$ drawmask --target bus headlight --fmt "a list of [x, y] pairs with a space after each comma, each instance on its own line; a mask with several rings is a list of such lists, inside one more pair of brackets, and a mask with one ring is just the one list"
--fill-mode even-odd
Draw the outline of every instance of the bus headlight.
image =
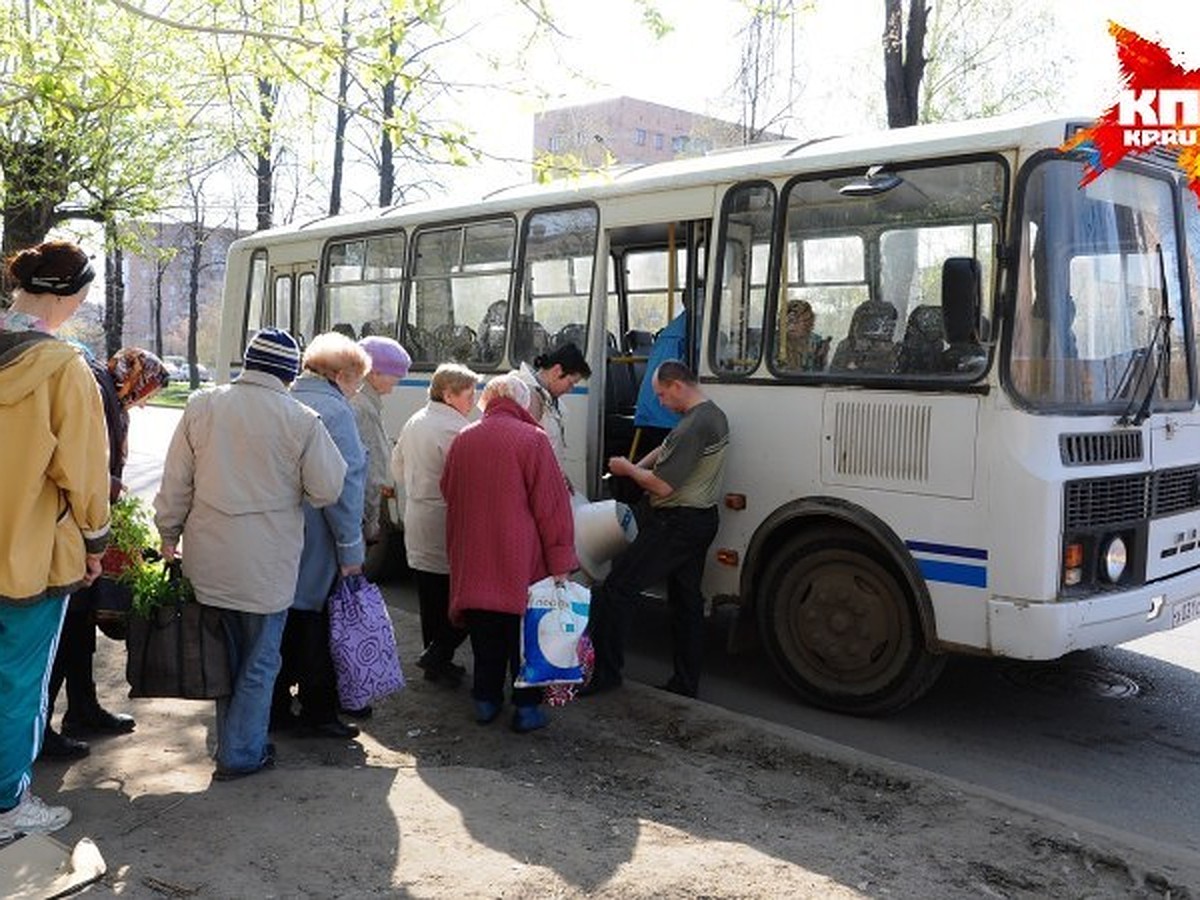
[[1117, 583], [1125, 571], [1128, 559], [1127, 547], [1124, 541], [1120, 536], [1115, 536], [1107, 543], [1102, 554], [1102, 562], [1105, 574], [1110, 582]]

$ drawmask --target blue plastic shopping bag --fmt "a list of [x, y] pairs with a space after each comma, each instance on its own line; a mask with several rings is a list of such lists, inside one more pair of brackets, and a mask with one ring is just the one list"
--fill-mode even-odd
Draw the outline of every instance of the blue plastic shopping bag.
[[578, 653], [578, 645], [587, 624], [590, 605], [590, 592], [587, 587], [571, 581], [558, 585], [551, 576], [530, 586], [527, 608], [522, 620], [521, 637], [522, 666], [515, 687], [530, 687], [557, 684], [577, 684], [584, 680]]

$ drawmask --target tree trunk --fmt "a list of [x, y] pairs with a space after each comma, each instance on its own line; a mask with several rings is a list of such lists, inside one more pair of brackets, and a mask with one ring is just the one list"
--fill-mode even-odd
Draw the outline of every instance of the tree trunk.
[[105, 226], [107, 248], [105, 266], [105, 306], [104, 327], [106, 356], [111, 358], [123, 345], [125, 287], [123, 259], [123, 251], [117, 243], [118, 236], [116, 224], [109, 222]]
[[164, 352], [163, 345], [163, 330], [162, 323], [163, 301], [163, 284], [167, 263], [160, 259], [156, 261], [154, 291], [152, 299], [151, 317], [153, 330], [154, 351], [157, 356], [162, 357]]
[[918, 123], [920, 86], [926, 62], [923, 53], [929, 9], [922, 0], [910, 0], [907, 27], [905, 31], [901, 0], [885, 0], [885, 28], [883, 34], [885, 85], [889, 127], [894, 128], [914, 125]]
[[260, 108], [259, 137], [256, 155], [257, 230], [264, 230], [272, 226], [273, 173], [272, 157], [273, 141], [273, 116], [275, 105], [275, 94], [273, 84], [267, 79], [260, 77], [257, 81]]
[[187, 357], [189, 368], [189, 384], [191, 391], [200, 387], [197, 366], [198, 299], [202, 252], [205, 239], [203, 223], [198, 219], [191, 224], [191, 245], [190, 250], [188, 296], [189, 300], [188, 309], [189, 320], [187, 342]]
[[[55, 209], [66, 199], [68, 187], [59, 174], [66, 170], [65, 151], [40, 141], [28, 142], [4, 142], [0, 146], [0, 167], [5, 181], [4, 204], [0, 213], [4, 217], [1, 223], [0, 258], [7, 259], [17, 252], [41, 243], [59, 218]], [[12, 285], [2, 284], [0, 288], [0, 308], [8, 307]]]
[[[382, 101], [383, 126], [381, 130], [380, 157], [380, 179], [379, 202], [381, 207], [390, 206], [393, 202], [395, 182], [394, 161], [394, 147], [388, 126], [395, 112], [396, 100], [396, 86], [394, 77], [390, 76], [383, 86]], [[389, 60], [394, 59], [398, 49], [398, 43], [393, 39], [389, 44]]]
[[337, 215], [340, 211], [343, 172], [345, 136], [349, 117], [347, 100], [349, 73], [348, 69], [349, 15], [349, 2], [343, 2], [342, 31], [342, 61], [339, 68], [334, 148], [329, 209], [329, 215]]

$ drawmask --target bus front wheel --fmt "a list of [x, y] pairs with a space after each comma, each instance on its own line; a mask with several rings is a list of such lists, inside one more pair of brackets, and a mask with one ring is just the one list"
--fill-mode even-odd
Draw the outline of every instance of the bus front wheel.
[[913, 598], [878, 546], [860, 532], [842, 527], [791, 538], [774, 556], [764, 572], [757, 606], [760, 631], [770, 660], [782, 677], [810, 703], [835, 711], [859, 715], [876, 715], [894, 712], [921, 696], [937, 679], [946, 658], [927, 649]]

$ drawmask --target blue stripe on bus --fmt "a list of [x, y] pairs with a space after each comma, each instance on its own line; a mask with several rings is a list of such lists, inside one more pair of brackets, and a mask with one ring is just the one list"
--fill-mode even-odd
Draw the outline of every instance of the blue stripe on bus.
[[916, 561], [921, 572], [927, 581], [961, 585], [978, 588], [987, 588], [987, 567], [925, 559], [917, 559]]
[[988, 551], [984, 548], [976, 548], [917, 541], [906, 541], [906, 546], [915, 553], [932, 553], [942, 555], [984, 560], [988, 559]]

